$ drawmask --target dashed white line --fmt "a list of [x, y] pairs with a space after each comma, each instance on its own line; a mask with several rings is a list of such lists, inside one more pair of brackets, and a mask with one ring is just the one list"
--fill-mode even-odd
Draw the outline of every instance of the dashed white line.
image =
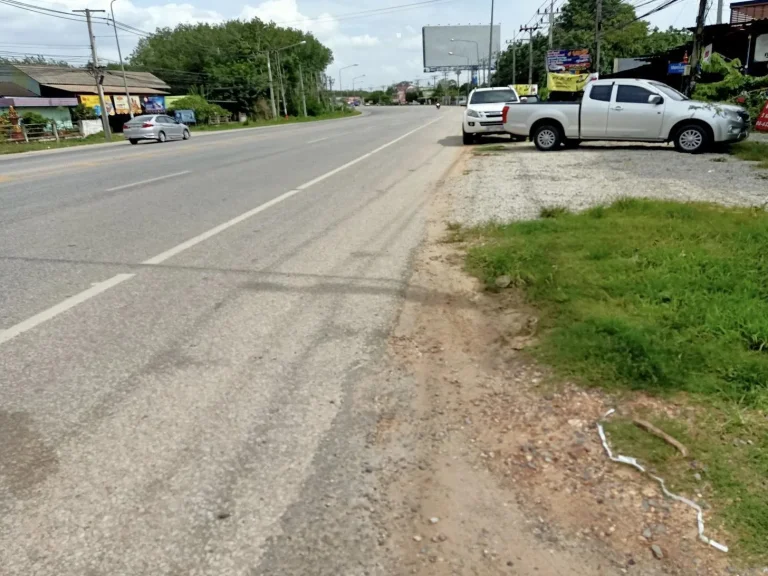
[[0, 332], [0, 345], [31, 329], [55, 317], [113, 287], [133, 277], [135, 274], [119, 274], [107, 280], [93, 285], [88, 289], [73, 296], [59, 303], [54, 306], [35, 315], [7, 329]]
[[420, 130], [442, 119], [438, 118], [412, 130], [389, 142], [357, 158], [287, 192], [271, 200], [207, 231], [143, 262], [144, 265], [156, 265], [232, 227], [257, 214], [266, 210], [340, 172], [393, 145]]
[[328, 137], [325, 137], [309, 141], [305, 144], [309, 145], [317, 143], [330, 139], [330, 136], [326, 136]]
[[178, 173], [169, 174], [154, 178], [127, 184], [107, 189], [106, 192], [116, 191], [133, 187], [151, 183], [191, 173], [188, 169], [186, 171], [176, 172]]

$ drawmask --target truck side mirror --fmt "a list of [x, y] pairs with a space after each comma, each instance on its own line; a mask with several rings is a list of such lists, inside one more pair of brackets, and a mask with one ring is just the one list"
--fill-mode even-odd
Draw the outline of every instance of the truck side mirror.
[[659, 105], [663, 103], [664, 101], [663, 97], [659, 95], [655, 94], [654, 94], [648, 97], [648, 103], [654, 105]]

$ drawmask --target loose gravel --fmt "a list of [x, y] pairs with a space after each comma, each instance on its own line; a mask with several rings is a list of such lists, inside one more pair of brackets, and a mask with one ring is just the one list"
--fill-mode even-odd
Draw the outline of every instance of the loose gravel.
[[560, 206], [576, 212], [599, 204], [608, 204], [621, 197], [633, 196], [681, 201], [716, 202], [725, 205], [761, 206], [768, 202], [768, 171], [758, 171], [748, 163], [722, 153], [695, 155], [677, 153], [671, 145], [618, 144], [600, 143], [584, 145], [578, 149], [546, 153], [538, 152], [531, 143], [510, 144], [504, 139], [504, 150], [483, 150], [482, 145], [471, 149], [461, 177], [450, 180], [454, 202], [454, 220], [464, 225], [473, 225], [493, 221], [523, 220], [537, 218], [542, 208]]

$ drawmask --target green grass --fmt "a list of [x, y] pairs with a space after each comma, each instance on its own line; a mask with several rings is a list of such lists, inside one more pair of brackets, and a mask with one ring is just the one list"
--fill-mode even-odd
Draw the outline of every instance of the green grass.
[[[768, 213], [760, 209], [729, 209], [712, 205], [626, 199], [579, 214], [570, 214], [559, 208], [544, 209], [539, 220], [450, 232], [454, 239], [471, 241], [466, 265], [493, 291], [496, 277], [509, 274], [541, 313], [541, 341], [533, 353], [562, 375], [589, 385], [617, 391], [641, 391], [686, 402], [702, 409], [707, 422], [689, 425], [686, 439], [697, 447], [692, 457], [706, 463], [715, 501], [728, 508], [721, 517], [739, 538], [738, 548], [747, 553], [758, 553], [768, 539], [768, 384]], [[654, 452], [640, 445], [635, 437], [628, 454], [651, 458]], [[755, 444], [733, 448], [732, 440], [749, 436]], [[661, 460], [674, 460], [678, 455], [669, 452]]]
[[362, 113], [356, 110], [331, 112], [317, 116], [299, 117], [290, 116], [287, 118], [280, 117], [272, 120], [254, 121], [249, 121], [245, 123], [238, 123], [234, 122], [225, 124], [192, 126], [190, 130], [199, 132], [208, 131], [216, 131], [238, 129], [299, 123], [343, 118], [356, 116]]
[[[11, 142], [0, 142], [0, 155], [52, 149], [64, 148], [101, 143], [105, 142], [103, 134], [96, 134], [83, 138], [69, 139], [69, 140], [38, 142], [21, 143]], [[116, 137], [113, 136], [113, 142]], [[122, 140], [122, 136], [118, 135]]]
[[768, 143], [753, 141], [744, 141], [732, 145], [730, 149], [730, 153], [743, 160], [748, 161], [758, 162], [756, 167], [762, 169], [768, 169]]

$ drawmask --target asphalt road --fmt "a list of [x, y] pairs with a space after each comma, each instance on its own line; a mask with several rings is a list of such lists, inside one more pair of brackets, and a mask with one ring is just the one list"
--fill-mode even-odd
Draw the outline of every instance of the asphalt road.
[[377, 534], [366, 503], [376, 482], [370, 460], [370, 438], [376, 422], [367, 399], [374, 393], [388, 333], [401, 303], [410, 255], [423, 236], [427, 193], [458, 156], [456, 111], [412, 107], [371, 110], [364, 118], [198, 136], [187, 142], [72, 149], [61, 153], [0, 159], [0, 575], [108, 575], [371, 574]]

